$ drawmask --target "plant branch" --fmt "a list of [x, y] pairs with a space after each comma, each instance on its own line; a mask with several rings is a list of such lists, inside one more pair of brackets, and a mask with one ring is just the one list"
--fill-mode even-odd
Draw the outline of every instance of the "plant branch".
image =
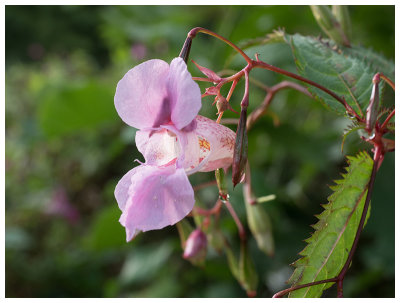
[[198, 207], [194, 207], [192, 211], [192, 213], [203, 216], [208, 216], [206, 217], [219, 213], [222, 205], [222, 203], [220, 199], [219, 198], [213, 207], [214, 208], [209, 209], [205, 209]]
[[199, 27], [195, 27], [197, 28], [193, 28], [188, 34], [188, 37], [193, 39], [199, 32], [210, 35], [217, 38], [222, 41], [229, 45], [242, 55], [245, 60], [249, 63], [252, 61], [240, 48], [233, 43], [227, 39], [212, 31], [204, 28]]
[[291, 292], [302, 288], [309, 287], [321, 284], [336, 282], [337, 282], [337, 278], [331, 278], [329, 279], [317, 281], [312, 282], [300, 285], [293, 286], [284, 290], [280, 291], [272, 296], [274, 297], [272, 298], [280, 298], [287, 294]]
[[388, 77], [381, 73], [379, 73], [380, 77], [383, 79], [384, 79], [385, 82], [389, 84], [394, 91], [395, 91], [395, 85], [393, 81], [388, 78]]
[[246, 241], [246, 235], [245, 230], [240, 220], [230, 202], [226, 200], [225, 203], [226, 206], [228, 210], [235, 222], [238, 228], [239, 236], [241, 241], [244, 242]]
[[293, 73], [274, 66], [273, 66], [262, 61], [256, 61], [252, 60], [251, 66], [262, 68], [276, 72], [287, 76], [301, 81], [309, 84], [323, 91], [331, 96], [341, 103], [346, 109], [350, 114], [357, 118], [357, 120], [361, 121], [362, 120], [359, 116], [354, 110], [345, 100], [344, 98], [341, 98], [336, 94], [330, 90], [323, 86], [313, 81]]
[[393, 110], [387, 117], [380, 127], [382, 129], [380, 130], [385, 130], [386, 127], [389, 122], [394, 115], [395, 113], [395, 109], [393, 109]]
[[274, 86], [269, 88], [266, 96], [260, 106], [255, 109], [249, 116], [247, 122], [247, 128], [250, 129], [257, 120], [265, 113], [273, 99], [273, 98], [277, 92], [283, 89], [287, 88], [291, 88], [297, 90], [302, 93], [312, 98], [312, 96], [308, 91], [307, 89], [296, 83], [288, 81], [282, 81]]

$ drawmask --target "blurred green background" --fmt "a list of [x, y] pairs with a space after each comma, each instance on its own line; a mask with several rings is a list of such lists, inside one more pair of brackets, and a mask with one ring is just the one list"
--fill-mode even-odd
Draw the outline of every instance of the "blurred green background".
[[[129, 69], [145, 60], [159, 58], [169, 62], [178, 55], [188, 31], [195, 26], [207, 27], [239, 44], [281, 28], [292, 34], [317, 35], [321, 33], [308, 6], [6, 6], [6, 81], [5, 85], [6, 139], [5, 156], [6, 172], [5, 185], [6, 239], [6, 297], [242, 297], [247, 296], [230, 273], [225, 257], [210, 249], [204, 268], [197, 268], [181, 258], [182, 252], [176, 227], [140, 234], [134, 241], [126, 244], [124, 230], [118, 221], [120, 213], [113, 195], [116, 183], [134, 164], [135, 159], [144, 160], [135, 148], [134, 138], [135, 130], [124, 124], [117, 115], [113, 105], [116, 84]], [[348, 122], [325, 109], [322, 105], [294, 91], [286, 90], [277, 94], [270, 110], [279, 117], [279, 125], [274, 125], [271, 115], [263, 117], [249, 133], [249, 155], [255, 192], [258, 196], [276, 194], [277, 199], [264, 205], [272, 220], [276, 251], [272, 258], [258, 250], [254, 238], [249, 239], [251, 251], [260, 279], [257, 296], [267, 297], [284, 288], [293, 269], [288, 265], [296, 260], [317, 219], [313, 215], [321, 212], [333, 180], [339, 178], [345, 164], [344, 157], [340, 150], [342, 133]], [[365, 229], [351, 269], [345, 280], [345, 297], [394, 297], [394, 154], [389, 154], [379, 172], [374, 191], [371, 216]], [[353, 42], [375, 50], [394, 61], [394, 6], [358, 6], [349, 8], [353, 24]], [[216, 71], [226, 68], [239, 69], [245, 64], [237, 56], [229, 63], [232, 50], [213, 38], [200, 35], [193, 41], [191, 59]], [[273, 44], [253, 48], [247, 51], [252, 56], [258, 51], [262, 60], [287, 70], [296, 71], [288, 45]], [[235, 248], [238, 244], [237, 229], [225, 209], [221, 219], [222, 229]], [[242, 220], [246, 219], [240, 184], [234, 191], [230, 190], [231, 201]], [[345, 155], [371, 148], [360, 142], [357, 135], [353, 133], [345, 143]], [[285, 78], [270, 72], [257, 70], [252, 75], [267, 85], [276, 84]], [[198, 191], [198, 198], [210, 208], [218, 197], [216, 187]], [[262, 91], [252, 85], [250, 109], [256, 107], [264, 97]], [[196, 185], [213, 179], [213, 174], [200, 173], [190, 177], [191, 183]], [[201, 114], [216, 117], [211, 97], [206, 97]], [[240, 83], [232, 99], [234, 108], [238, 111], [243, 83]], [[193, 75], [201, 75], [191, 62], [189, 68]], [[334, 288], [325, 295], [335, 296]], [[232, 112], [225, 117], [237, 117]]]

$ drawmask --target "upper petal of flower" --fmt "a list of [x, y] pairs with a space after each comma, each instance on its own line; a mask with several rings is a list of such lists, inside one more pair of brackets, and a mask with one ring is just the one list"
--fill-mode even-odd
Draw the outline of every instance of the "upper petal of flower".
[[179, 130], [191, 123], [198, 113], [201, 107], [201, 94], [200, 89], [196, 82], [194, 82], [190, 73], [188, 72], [186, 63], [184, 62], [182, 58], [176, 58], [172, 60], [170, 67], [167, 88], [168, 86], [168, 93], [171, 104], [171, 119], [176, 128]]
[[171, 106], [167, 89], [167, 82], [170, 68], [166, 62], [157, 59], [153, 59], [138, 65], [127, 72], [117, 85], [114, 101], [117, 112], [124, 122], [133, 127], [140, 129], [153, 127], [157, 127], [162, 124], [170, 122]]
[[127, 229], [127, 241], [131, 240], [130, 236], [134, 234], [138, 231], [145, 231], [159, 229], [176, 223], [185, 217], [192, 209], [194, 205], [194, 193], [184, 169], [176, 169], [174, 164], [161, 168], [156, 166], [140, 165], [131, 173], [131, 182], [127, 194], [118, 193], [119, 198], [128, 196], [124, 206], [123, 212], [120, 219], [120, 223]]

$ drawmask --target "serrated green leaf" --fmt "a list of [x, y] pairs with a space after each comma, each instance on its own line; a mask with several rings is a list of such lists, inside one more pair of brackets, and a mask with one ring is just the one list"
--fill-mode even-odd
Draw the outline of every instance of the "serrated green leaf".
[[358, 123], [358, 122], [353, 121], [353, 123], [347, 127], [344, 131], [341, 147], [341, 150], [343, 153], [343, 149], [345, 141], [348, 135], [349, 135], [354, 132], [365, 128], [365, 125], [359, 124]]
[[[314, 225], [315, 231], [309, 239], [307, 245], [300, 254], [302, 257], [293, 264], [296, 268], [288, 282], [294, 286], [335, 277], [341, 270], [346, 260], [354, 239], [366, 198], [368, 185], [370, 178], [373, 165], [373, 161], [369, 155], [365, 152], [361, 152], [355, 157], [348, 157], [349, 163], [346, 174], [341, 185], [336, 187], [335, 191], [328, 199], [329, 203], [324, 206], [325, 210], [319, 215], [320, 220]], [[323, 291], [333, 285], [333, 283], [328, 283], [305, 288], [299, 289], [290, 293], [290, 297], [320, 297]]]
[[375, 52], [371, 49], [367, 49], [359, 46], [354, 46], [351, 48], [344, 48], [343, 50], [344, 54], [349, 56], [356, 57], [363, 61], [367, 64], [370, 65], [373, 70], [377, 72], [381, 72], [388, 77], [393, 81], [395, 81], [395, 65], [393, 61], [387, 59], [381, 55]]
[[[307, 37], [296, 34], [294, 35], [285, 35], [286, 40], [291, 46], [292, 50], [300, 75], [321, 85], [329, 89], [335, 93], [340, 97], [344, 97], [348, 104], [360, 115], [364, 112], [369, 102], [371, 90], [371, 82], [375, 73], [379, 71], [383, 72], [382, 67], [371, 63], [366, 57], [361, 58], [359, 54], [355, 54], [350, 51], [345, 52], [333, 44], [333, 42], [311, 37]], [[344, 106], [328, 94], [317, 88], [310, 86], [310, 92], [329, 108], [340, 114], [346, 114]]]

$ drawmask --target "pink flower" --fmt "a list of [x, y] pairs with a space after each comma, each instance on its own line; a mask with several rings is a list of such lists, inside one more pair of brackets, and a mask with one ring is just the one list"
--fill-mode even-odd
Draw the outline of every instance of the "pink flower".
[[198, 85], [193, 81], [184, 61], [180, 58], [174, 58], [170, 65], [161, 60], [149, 60], [131, 69], [118, 83], [114, 100], [117, 112], [125, 123], [138, 129], [135, 140], [138, 150], [144, 155], [145, 163], [134, 168], [122, 177], [115, 189], [115, 196], [122, 213], [120, 222], [126, 229], [128, 242], [139, 232], [158, 229], [175, 224], [186, 216], [194, 206], [194, 192], [187, 175], [200, 171], [206, 172], [221, 168], [228, 168], [232, 162], [235, 133], [229, 129], [207, 118], [197, 115], [201, 107], [201, 94]]

